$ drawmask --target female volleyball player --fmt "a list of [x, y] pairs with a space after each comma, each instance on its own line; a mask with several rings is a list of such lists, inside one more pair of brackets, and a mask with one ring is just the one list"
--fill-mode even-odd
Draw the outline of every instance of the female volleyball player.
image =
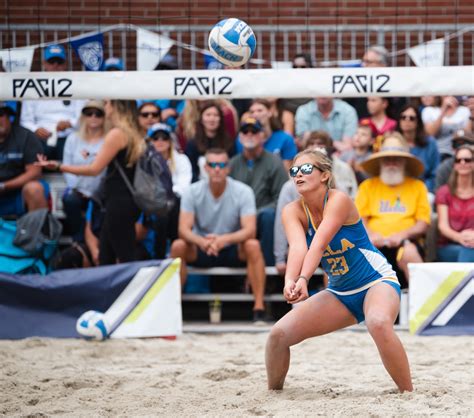
[[[332, 189], [331, 162], [323, 153], [307, 149], [296, 156], [289, 171], [302, 198], [287, 205], [283, 211], [282, 218], [289, 244], [289, 250], [284, 290], [284, 296], [290, 304], [301, 302], [274, 325], [268, 339], [266, 349], [266, 364], [269, 389], [282, 389], [290, 363], [290, 347], [308, 338], [328, 333], [365, 320], [369, 332], [376, 344], [385, 367], [401, 392], [413, 390], [408, 360], [404, 349], [392, 326], [399, 312], [400, 286], [393, 270], [384, 257], [370, 242], [362, 221], [352, 200], [342, 192]], [[328, 288], [308, 298], [308, 281], [320, 263], [330, 279]]]

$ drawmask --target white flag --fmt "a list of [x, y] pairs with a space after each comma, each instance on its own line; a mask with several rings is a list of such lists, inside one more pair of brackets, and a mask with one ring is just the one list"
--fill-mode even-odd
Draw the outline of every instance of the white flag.
[[292, 68], [292, 61], [271, 61], [271, 67], [274, 69], [288, 69]]
[[167, 54], [170, 49], [174, 44], [174, 41], [167, 37], [144, 29], [137, 29], [137, 70], [142, 71], [147, 71], [154, 70], [163, 57]]
[[5, 71], [10, 72], [28, 72], [30, 71], [35, 48], [17, 48], [13, 49], [5, 50], [0, 50], [0, 58], [2, 61]]
[[408, 50], [408, 54], [415, 64], [415, 65], [420, 67], [439, 66], [444, 66], [444, 46], [445, 42], [444, 39], [437, 39], [416, 46]]

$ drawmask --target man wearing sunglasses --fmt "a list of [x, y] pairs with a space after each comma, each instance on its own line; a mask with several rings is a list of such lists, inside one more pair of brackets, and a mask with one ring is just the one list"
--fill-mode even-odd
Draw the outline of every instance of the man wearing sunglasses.
[[[42, 141], [44, 152], [49, 159], [62, 160], [63, 154], [63, 150], [66, 138], [73, 130], [76, 125], [85, 101], [83, 100], [28, 100], [23, 102], [22, 107], [20, 123], [22, 126], [34, 132], [38, 138]], [[58, 72], [67, 70], [66, 54], [64, 47], [60, 45], [49, 45], [44, 49], [43, 56], [43, 67], [45, 72]]]
[[262, 125], [255, 118], [247, 118], [242, 121], [239, 137], [243, 148], [243, 152], [233, 157], [230, 162], [230, 176], [246, 184], [251, 187], [255, 195], [257, 210], [257, 236], [260, 241], [266, 265], [274, 266], [274, 256], [273, 251], [275, 210], [280, 190], [289, 177], [279, 156], [264, 150], [265, 136]]
[[15, 113], [13, 108], [6, 102], [0, 102], [0, 217], [9, 216], [21, 216], [25, 211], [25, 205], [28, 210], [32, 210], [47, 207], [47, 198], [48, 188], [46, 183], [38, 181], [41, 175], [41, 168], [34, 165], [37, 153], [42, 153], [41, 143], [32, 132], [20, 126], [12, 124], [11, 119]]
[[244, 184], [229, 177], [229, 161], [227, 153], [223, 149], [211, 148], [205, 154], [206, 163], [205, 168], [209, 179], [204, 179], [192, 184], [182, 195], [179, 224], [179, 231], [180, 239], [174, 241], [171, 247], [170, 257], [179, 257], [183, 260], [180, 273], [182, 286], [186, 283], [187, 274], [186, 263], [200, 267], [240, 267], [246, 264], [249, 279], [254, 297], [253, 318], [256, 323], [264, 320], [264, 307], [265, 271], [264, 260], [259, 242], [256, 238], [256, 212], [255, 199], [251, 188]]

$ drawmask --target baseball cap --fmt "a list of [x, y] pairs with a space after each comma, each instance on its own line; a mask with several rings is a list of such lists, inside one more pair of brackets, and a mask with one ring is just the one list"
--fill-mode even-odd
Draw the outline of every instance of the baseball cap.
[[9, 112], [11, 116], [15, 115], [16, 112], [14, 103], [6, 101], [0, 101], [0, 109], [5, 109]]
[[98, 110], [104, 111], [104, 105], [103, 101], [99, 100], [88, 100], [84, 105], [82, 109], [83, 110], [91, 108], [96, 109], [100, 109]]
[[119, 58], [115, 57], [110, 57], [105, 61], [104, 68], [105, 71], [123, 71], [124, 69], [123, 61]]
[[156, 123], [149, 128], [147, 132], [147, 137], [151, 138], [159, 132], [163, 132], [165, 133], [169, 136], [171, 136], [172, 131], [169, 125], [162, 123]]
[[240, 126], [240, 131], [242, 131], [249, 127], [253, 128], [256, 132], [260, 132], [263, 128], [261, 124], [257, 119], [249, 117], [243, 119]]
[[61, 45], [48, 45], [44, 50], [44, 60], [47, 61], [53, 58], [59, 58], [65, 61], [66, 59], [66, 55], [64, 47]]

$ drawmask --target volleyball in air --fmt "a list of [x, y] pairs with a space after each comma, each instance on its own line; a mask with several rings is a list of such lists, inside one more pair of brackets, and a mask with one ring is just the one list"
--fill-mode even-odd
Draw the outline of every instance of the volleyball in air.
[[98, 311], [91, 310], [86, 312], [80, 316], [76, 323], [76, 329], [79, 334], [83, 337], [87, 339], [99, 340], [103, 340], [107, 338], [109, 333], [108, 327], [104, 318], [104, 314]]
[[229, 18], [220, 21], [213, 27], [209, 35], [208, 42], [210, 52], [218, 61], [227, 66], [232, 67], [238, 67], [244, 65], [252, 56], [255, 50], [256, 44], [256, 38], [250, 26], [245, 22], [236, 18]]

